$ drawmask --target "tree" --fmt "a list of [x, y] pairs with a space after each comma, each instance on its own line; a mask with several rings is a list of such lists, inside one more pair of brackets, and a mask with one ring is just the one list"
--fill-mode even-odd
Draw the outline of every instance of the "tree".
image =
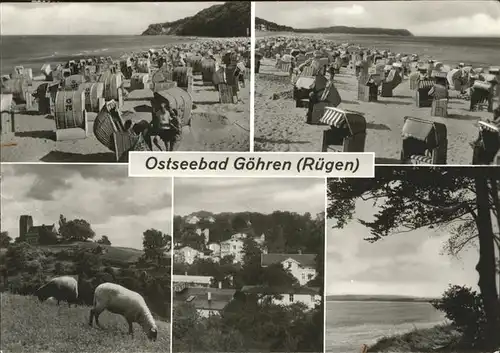
[[48, 229], [44, 227], [40, 231], [38, 240], [40, 245], [51, 245], [56, 244], [59, 242], [58, 235], [55, 231]]
[[108, 246], [112, 245], [110, 240], [109, 239], [106, 235], [103, 235], [98, 241], [97, 239], [97, 243], [104, 245], [108, 245]]
[[13, 239], [9, 236], [7, 231], [2, 231], [0, 234], [0, 248], [7, 248], [10, 244], [12, 240]]
[[59, 224], [59, 232], [62, 239], [67, 242], [76, 241], [86, 241], [95, 237], [95, 233], [92, 229], [90, 224], [86, 220], [80, 219], [75, 219], [68, 222], [65, 217], [61, 214]]
[[241, 215], [237, 215], [232, 219], [231, 223], [232, 227], [235, 232], [241, 232], [247, 228], [247, 220]]
[[171, 246], [171, 237], [165, 234], [158, 230], [152, 229], [148, 229], [143, 234], [143, 238], [144, 260], [147, 262], [151, 262], [158, 265], [166, 261], [166, 253], [170, 252]]
[[375, 216], [375, 220], [370, 222], [359, 221], [371, 230], [371, 236], [365, 240], [375, 242], [393, 233], [427, 227], [445, 226], [450, 229], [454, 229], [472, 221], [477, 232], [479, 247], [479, 259], [476, 269], [479, 275], [478, 283], [481, 293], [487, 322], [486, 327], [487, 346], [494, 349], [500, 342], [500, 305], [497, 294], [495, 269], [496, 265], [494, 246], [495, 240], [491, 215], [498, 212], [497, 206], [492, 202], [490, 180], [498, 184], [499, 174], [497, 168], [377, 168], [375, 179], [337, 180], [332, 178], [328, 182], [328, 217], [336, 220], [335, 228], [342, 228], [352, 217], [357, 199], [379, 201], [385, 198], [385, 203]]

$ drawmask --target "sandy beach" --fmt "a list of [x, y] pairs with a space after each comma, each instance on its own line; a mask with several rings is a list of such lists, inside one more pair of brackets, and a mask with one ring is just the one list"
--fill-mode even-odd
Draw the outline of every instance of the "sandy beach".
[[[1, 162], [83, 162], [87, 163], [98, 162], [116, 162], [115, 154], [97, 140], [93, 132], [93, 123], [98, 113], [87, 112], [87, 138], [67, 141], [56, 141], [55, 133], [56, 129], [54, 118], [50, 115], [40, 115], [36, 109], [26, 109], [25, 104], [15, 105], [14, 132], [10, 131], [9, 123], [3, 130], [1, 140]], [[249, 76], [247, 72], [245, 87], [240, 86], [239, 97], [240, 101], [235, 104], [219, 104], [219, 94], [214, 86], [204, 86], [201, 73], [193, 75], [192, 93], [193, 103], [190, 126], [183, 127], [181, 139], [174, 150], [181, 151], [249, 151], [250, 115], [250, 101]], [[124, 104], [121, 109], [123, 121], [129, 119], [133, 122], [152, 120], [152, 109], [151, 102], [153, 95], [151, 82], [142, 89], [130, 90], [130, 80], [123, 79], [123, 88], [129, 93], [125, 95]], [[206, 43], [207, 39], [190, 38], [183, 41], [188, 46]], [[34, 77], [30, 90], [34, 91], [40, 85], [46, 82], [40, 77]], [[11, 121], [3, 112], [2, 122]], [[133, 55], [135, 53], [127, 52], [121, 58]], [[153, 150], [158, 150], [154, 143]], [[212, 37], [209, 41], [218, 40]]]
[[[1, 162], [115, 162], [115, 155], [98, 141], [93, 133], [93, 121], [98, 113], [88, 113], [88, 134], [86, 139], [69, 141], [55, 141], [55, 123], [52, 117], [48, 115], [40, 115], [34, 111], [28, 111], [15, 114], [15, 134], [2, 134]], [[249, 85], [239, 91], [242, 102], [235, 104], [219, 104], [218, 92], [213, 87], [203, 86], [200, 75], [194, 75], [193, 94], [194, 108], [192, 112], [191, 126], [184, 129], [182, 139], [177, 148], [182, 151], [249, 151], [249, 118], [250, 114], [249, 95]], [[130, 119], [134, 122], [144, 120], [151, 121], [151, 105], [152, 91], [148, 89], [132, 91], [126, 99], [121, 110], [125, 119]], [[33, 81], [34, 88], [44, 81]], [[129, 88], [129, 81], [125, 80], [124, 89]]]
[[[472, 159], [472, 150], [469, 144], [477, 135], [478, 130], [475, 125], [480, 118], [491, 118], [492, 114], [485, 111], [475, 112], [469, 111], [469, 101], [457, 99], [457, 92], [451, 91], [447, 118], [430, 117], [430, 108], [419, 108], [415, 106], [414, 91], [410, 90], [408, 79], [404, 79], [402, 83], [394, 89], [394, 96], [390, 98], [379, 97], [377, 102], [362, 102], [357, 100], [357, 80], [352, 70], [341, 68], [340, 73], [335, 76], [335, 84], [342, 98], [339, 108], [362, 114], [367, 122], [366, 152], [376, 152], [376, 163], [389, 164], [398, 163], [401, 149], [401, 133], [405, 116], [411, 116], [446, 124], [448, 131], [448, 164], [470, 164]], [[262, 59], [260, 73], [255, 75], [255, 151], [312, 152], [321, 152], [322, 133], [328, 126], [309, 125], [305, 123], [306, 108], [295, 108], [295, 102], [292, 98], [293, 87], [287, 74], [276, 69], [272, 59]]]

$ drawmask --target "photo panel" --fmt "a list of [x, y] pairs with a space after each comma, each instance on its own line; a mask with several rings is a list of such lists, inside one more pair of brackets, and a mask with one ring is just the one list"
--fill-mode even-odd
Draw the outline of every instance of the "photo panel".
[[173, 352], [323, 352], [324, 328], [324, 245], [325, 179], [223, 178], [175, 178], [174, 188], [173, 325]]
[[488, 167], [471, 168], [465, 167], [377, 167], [374, 179], [327, 179], [327, 194], [326, 307], [326, 325], [325, 352], [495, 352], [499, 346], [498, 310], [500, 278], [499, 272], [500, 256], [499, 219], [500, 203], [500, 169]]
[[500, 68], [498, 58], [500, 43], [500, 3], [495, 1], [334, 1], [282, 1], [278, 2], [255, 2], [255, 88], [254, 151], [307, 152], [375, 152], [377, 164], [479, 165], [500, 164]]
[[226, 2], [105, 2], [83, 3], [72, 2], [2, 3], [2, 51], [1, 56], [2, 92], [2, 147], [1, 162], [34, 162], [99, 163], [128, 162], [128, 151], [217, 151], [244, 152], [250, 150], [250, 38], [251, 5], [247, 0]]
[[126, 165], [18, 165], [2, 165], [1, 194], [1, 283], [1, 347], [4, 352], [97, 352], [108, 353], [125, 351], [134, 352], [170, 352], [171, 340], [172, 179], [129, 178]]

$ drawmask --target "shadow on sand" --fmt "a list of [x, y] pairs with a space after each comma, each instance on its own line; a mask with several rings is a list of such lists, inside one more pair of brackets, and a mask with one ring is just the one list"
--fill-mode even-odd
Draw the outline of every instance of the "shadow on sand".
[[92, 163], [96, 162], [105, 163], [111, 163], [116, 162], [114, 153], [105, 153], [83, 154], [72, 153], [66, 152], [56, 151], [52, 151], [40, 159], [40, 161], [45, 162], [54, 162], [77, 163]]
[[392, 101], [382, 100], [378, 100], [379, 103], [390, 105], [405, 105], [405, 106], [414, 104], [415, 103], [408, 102]]
[[445, 118], [449, 119], [458, 120], [466, 120], [470, 121], [477, 120], [481, 119], [479, 117], [466, 114], [463, 115], [459, 114], [450, 114]]
[[401, 164], [401, 163], [400, 159], [392, 158], [376, 157], [375, 160], [375, 164]]
[[[309, 141], [294, 141], [285, 139], [275, 140], [263, 138], [255, 137], [254, 140], [254, 142], [262, 143], [266, 143], [285, 144], [308, 144], [311, 142]], [[264, 151], [264, 149], [259, 149], [262, 151]]]
[[380, 130], [387, 131], [391, 131], [390, 127], [384, 124], [378, 124], [370, 122], [368, 122], [367, 125], [367, 129]]
[[48, 130], [44, 130], [46, 131], [35, 131], [17, 132], [16, 131], [15, 136], [20, 137], [25, 137], [42, 139], [46, 139], [54, 141], [56, 141], [56, 135], [54, 131]]

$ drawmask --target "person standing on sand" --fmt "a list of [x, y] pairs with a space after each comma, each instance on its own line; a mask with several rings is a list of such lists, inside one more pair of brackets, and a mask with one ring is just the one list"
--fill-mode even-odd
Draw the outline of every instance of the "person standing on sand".
[[[165, 102], [162, 102], [153, 115], [153, 119], [151, 123], [152, 129], [149, 138], [150, 139], [152, 135], [159, 136], [164, 143], [165, 147], [165, 151], [173, 151], [177, 143], [181, 137], [181, 128], [177, 110], [171, 108], [169, 103]], [[155, 145], [161, 150], [161, 148], [155, 139], [154, 141]]]

